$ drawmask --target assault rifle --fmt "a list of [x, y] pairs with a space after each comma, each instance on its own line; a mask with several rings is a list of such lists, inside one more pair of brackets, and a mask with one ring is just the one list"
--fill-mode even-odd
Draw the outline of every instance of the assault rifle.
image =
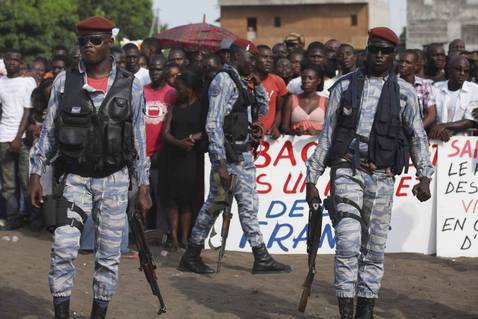
[[162, 297], [158, 284], [157, 277], [155, 272], [156, 266], [153, 262], [152, 255], [145, 239], [142, 217], [141, 213], [137, 210], [133, 210], [128, 217], [130, 227], [139, 253], [139, 257], [140, 265], [139, 270], [144, 272], [146, 278], [151, 288], [153, 295], [157, 296], [159, 301], [160, 307], [158, 311], [158, 315], [166, 312], [166, 306]]
[[231, 211], [234, 195], [234, 188], [236, 177], [236, 175], [231, 175], [231, 183], [229, 189], [227, 190], [225, 206], [223, 212], [223, 221], [221, 231], [221, 246], [219, 250], [217, 265], [217, 269], [216, 272], [219, 273], [221, 269], [222, 264], [222, 260], [224, 256], [225, 249], [231, 221], [233, 215], [232, 215]]
[[304, 312], [307, 305], [308, 299], [311, 293], [311, 287], [316, 273], [315, 264], [317, 254], [320, 243], [321, 236], [322, 230], [322, 216], [323, 208], [320, 203], [319, 199], [309, 203], [309, 213], [307, 237], [308, 268], [309, 267], [307, 276], [303, 284], [303, 291], [299, 302], [298, 309], [300, 312]]

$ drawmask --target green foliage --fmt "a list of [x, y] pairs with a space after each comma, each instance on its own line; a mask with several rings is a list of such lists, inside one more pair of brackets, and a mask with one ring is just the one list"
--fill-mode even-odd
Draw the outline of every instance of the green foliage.
[[122, 0], [83, 0], [79, 8], [78, 13], [81, 19], [85, 18], [92, 15], [98, 15], [103, 16], [114, 21], [120, 30], [119, 38], [125, 37], [131, 39], [141, 39], [147, 37], [150, 29], [153, 18], [152, 5], [151, 0], [130, 0], [126, 1]]
[[0, 0], [0, 52], [4, 52], [8, 48], [17, 48], [27, 57], [27, 61], [31, 61], [35, 56], [42, 56], [50, 58], [53, 47], [60, 44], [70, 48], [76, 45], [76, 33], [75, 24], [80, 20], [93, 15], [104, 16], [114, 21], [120, 29], [119, 38], [126, 37], [132, 39], [140, 39], [148, 36], [153, 16], [151, 8], [151, 0], [19, 0]]
[[76, 42], [76, 36], [72, 31], [78, 18], [77, 11], [77, 1], [73, 0], [39, 0], [35, 1], [23, 0], [0, 0], [0, 52], [8, 48], [16, 48], [20, 50], [27, 56], [33, 57], [40, 55], [50, 57], [53, 46], [61, 44], [71, 48]]

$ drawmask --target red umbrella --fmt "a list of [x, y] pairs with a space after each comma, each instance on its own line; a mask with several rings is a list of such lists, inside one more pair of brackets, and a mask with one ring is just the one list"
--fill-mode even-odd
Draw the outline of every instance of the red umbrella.
[[195, 24], [183, 25], [162, 32], [157, 35], [157, 37], [164, 48], [184, 47], [190, 50], [206, 49], [214, 51], [220, 48], [221, 39], [229, 39], [233, 41], [239, 37], [228, 30], [223, 28], [205, 23], [197, 23]]

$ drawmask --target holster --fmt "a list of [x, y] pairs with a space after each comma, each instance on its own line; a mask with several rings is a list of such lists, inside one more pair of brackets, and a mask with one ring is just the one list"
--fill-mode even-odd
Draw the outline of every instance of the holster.
[[[331, 192], [329, 197], [324, 200], [324, 206], [327, 210], [333, 225], [334, 229], [343, 218], [351, 218], [357, 220], [363, 227], [363, 222], [361, 218], [362, 214], [362, 210], [357, 203], [345, 197], [340, 196], [336, 195], [335, 191], [335, 187], [336, 173], [337, 169], [341, 167], [347, 167], [350, 163], [346, 162], [339, 164], [332, 167], [330, 181], [331, 179]], [[337, 206], [339, 203], [346, 204], [351, 206], [357, 209], [360, 215], [352, 214], [348, 212], [338, 211]]]
[[[49, 232], [53, 233], [57, 227], [68, 225], [72, 227], [76, 227], [81, 233], [83, 230], [83, 226], [87, 219], [87, 214], [78, 206], [72, 202], [68, 201], [63, 195], [63, 193], [66, 181], [66, 175], [60, 176], [60, 182], [54, 194], [45, 197], [45, 203], [43, 207], [43, 215], [46, 228]], [[81, 222], [74, 218], [68, 218], [68, 209], [72, 210], [80, 216]]]

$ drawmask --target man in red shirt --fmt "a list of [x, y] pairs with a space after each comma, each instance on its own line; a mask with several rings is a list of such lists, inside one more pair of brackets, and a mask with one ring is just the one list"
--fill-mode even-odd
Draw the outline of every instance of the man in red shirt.
[[273, 56], [271, 48], [266, 45], [259, 45], [257, 48], [259, 53], [256, 68], [263, 87], [264, 87], [269, 98], [269, 107], [267, 115], [258, 118], [263, 125], [264, 131], [274, 139], [277, 139], [280, 135], [279, 126], [281, 122], [282, 108], [285, 99], [285, 95], [288, 93], [286, 85], [283, 79], [276, 75], [271, 73], [273, 68]]
[[146, 137], [146, 154], [151, 160], [150, 181], [152, 197], [155, 205], [156, 226], [162, 233], [166, 233], [168, 229], [168, 224], [167, 217], [161, 208], [159, 192], [159, 176], [160, 172], [159, 165], [159, 159], [163, 145], [161, 134], [162, 127], [166, 114], [176, 102], [176, 90], [166, 82], [166, 60], [164, 56], [157, 55], [151, 57], [149, 63], [149, 75], [151, 79], [151, 83], [143, 87], [145, 100], [145, 108], [144, 112]]

